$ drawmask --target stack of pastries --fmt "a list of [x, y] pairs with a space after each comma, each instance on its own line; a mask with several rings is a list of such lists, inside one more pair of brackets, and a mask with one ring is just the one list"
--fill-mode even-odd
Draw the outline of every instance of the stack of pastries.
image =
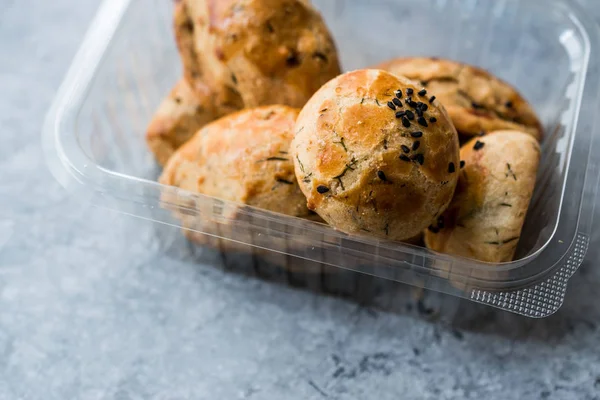
[[[351, 234], [361, 234], [383, 239], [415, 243], [421, 241], [431, 250], [493, 263], [507, 262], [513, 259], [534, 188], [540, 156], [541, 125], [531, 106], [514, 88], [480, 68], [448, 60], [420, 57], [395, 59], [376, 66], [342, 74], [335, 43], [322, 17], [308, 0], [180, 0], [175, 4], [174, 29], [184, 73], [151, 120], [146, 135], [148, 146], [164, 169], [159, 182], [187, 190], [300, 218], [315, 219], [315, 213], [333, 228]], [[179, 215], [183, 226], [193, 229], [195, 222], [191, 216]]]

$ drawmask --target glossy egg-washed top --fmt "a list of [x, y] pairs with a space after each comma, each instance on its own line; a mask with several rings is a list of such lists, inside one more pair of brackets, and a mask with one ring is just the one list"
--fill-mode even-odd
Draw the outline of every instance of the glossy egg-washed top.
[[308, 200], [308, 206], [335, 228], [348, 232], [362, 232], [395, 240], [403, 240], [416, 235], [438, 217], [445, 209], [450, 201], [458, 179], [459, 149], [457, 133], [441, 105], [417, 83], [379, 70], [359, 70], [342, 75], [322, 87], [302, 110], [296, 124], [296, 135], [291, 148], [296, 166], [296, 174], [302, 189]]
[[176, 35], [179, 49], [183, 60], [185, 77], [189, 82], [201, 81], [216, 88], [226, 86], [234, 89], [242, 99], [245, 107], [254, 107], [267, 104], [283, 104], [301, 108], [314, 92], [325, 83], [340, 73], [337, 51], [331, 35], [319, 13], [305, 0], [181, 0], [177, 5], [176, 16]]

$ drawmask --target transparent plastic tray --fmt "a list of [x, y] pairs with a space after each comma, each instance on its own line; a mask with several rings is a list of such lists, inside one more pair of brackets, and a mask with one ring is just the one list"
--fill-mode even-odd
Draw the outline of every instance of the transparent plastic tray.
[[[599, 175], [600, 145], [597, 137], [600, 84], [599, 29], [577, 5], [565, 0], [418, 0], [315, 0], [335, 36], [345, 71], [366, 67], [394, 57], [420, 55], [445, 57], [482, 66], [516, 86], [534, 106], [544, 123], [546, 133], [538, 182], [514, 263], [490, 264], [436, 253], [420, 247], [340, 233], [322, 224], [305, 221], [159, 185], [155, 181], [160, 172], [144, 142], [144, 131], [159, 102], [181, 75], [181, 68], [172, 32], [172, 3], [164, 0], [104, 0], [48, 116], [43, 137], [45, 151], [52, 172], [67, 189], [87, 201], [159, 223], [180, 226], [181, 222], [172, 215], [173, 208], [198, 222], [189, 226], [188, 233], [222, 252], [225, 258], [249, 252], [253, 257], [241, 256], [246, 260], [260, 259], [287, 271], [288, 276], [326, 270], [330, 276], [349, 270], [452, 294], [532, 317], [543, 317], [554, 313], [562, 304], [568, 280], [582, 262], [588, 247]], [[165, 204], [166, 198], [179, 200]]]

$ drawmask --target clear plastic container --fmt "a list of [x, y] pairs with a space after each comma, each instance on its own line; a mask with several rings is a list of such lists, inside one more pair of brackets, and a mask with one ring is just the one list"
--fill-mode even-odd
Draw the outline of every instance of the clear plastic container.
[[[45, 152], [54, 175], [68, 190], [99, 205], [176, 227], [182, 223], [172, 215], [173, 208], [197, 221], [187, 232], [222, 252], [223, 259], [232, 265], [252, 264], [251, 269], [259, 271], [263, 262], [277, 268], [289, 282], [325, 273], [331, 282], [343, 278], [345, 269], [452, 294], [532, 317], [547, 317], [561, 306], [569, 279], [583, 261], [588, 245], [599, 178], [600, 142], [597, 135], [600, 86], [600, 47], [598, 26], [576, 5], [567, 0], [418, 0], [314, 0], [334, 33], [345, 71], [366, 67], [393, 57], [417, 55], [437, 55], [482, 66], [516, 86], [534, 106], [544, 122], [546, 133], [538, 182], [514, 263], [488, 264], [432, 252], [424, 248], [338, 232], [326, 226], [163, 186], [155, 182], [160, 171], [144, 142], [144, 131], [159, 102], [181, 75], [181, 68], [171, 28], [172, 3], [164, 0], [105, 0], [89, 31], [48, 116], [43, 137]], [[166, 198], [179, 200], [165, 204]]]

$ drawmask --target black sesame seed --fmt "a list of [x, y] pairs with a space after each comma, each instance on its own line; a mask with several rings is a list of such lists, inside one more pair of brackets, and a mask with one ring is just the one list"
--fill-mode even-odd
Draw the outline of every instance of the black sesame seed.
[[409, 120], [413, 120], [415, 119], [415, 115], [412, 111], [408, 110], [406, 112], [406, 116]]
[[461, 169], [464, 168], [465, 164], [465, 162], [466, 161], [462, 160], [460, 162], [460, 167]]
[[406, 155], [402, 154], [399, 158], [404, 161], [409, 162], [411, 161], [410, 158], [409, 159]]
[[330, 190], [327, 186], [321, 185], [317, 187], [317, 192], [321, 194], [324, 194], [330, 191]]
[[419, 138], [423, 136], [423, 132], [421, 131], [414, 131], [416, 132], [411, 132], [410, 135], [414, 138]]
[[418, 102], [417, 104], [418, 108], [419, 108], [423, 111], [427, 111], [428, 109], [428, 105], [422, 102]]
[[382, 171], [377, 171], [377, 175], [379, 179], [385, 182], [386, 180], [387, 182], [387, 179], [385, 173]]
[[455, 171], [455, 166], [453, 162], [450, 162], [448, 168], [448, 172], [450, 173], [454, 173]]
[[433, 103], [436, 99], [436, 96], [432, 96], [429, 100], [429, 103]]
[[417, 102], [410, 100], [412, 101], [408, 102], [409, 106], [416, 109], [417, 107], [418, 109], [418, 103], [415, 103]]
[[413, 94], [414, 90], [412, 88], [408, 88], [406, 91], [407, 95], [409, 95], [409, 96]]
[[404, 145], [401, 145], [401, 148], [404, 153], [408, 153], [410, 152], [410, 148]]
[[418, 119], [418, 123], [423, 126], [426, 127], [428, 126], [428, 124], [424, 117], [419, 117]]
[[194, 30], [194, 26], [192, 21], [190, 20], [188, 20], [182, 27], [187, 30], [193, 32]]
[[512, 108], [513, 106], [513, 102], [511, 101], [507, 101], [505, 104], [506, 107], [508, 108]]
[[439, 233], [439, 229], [438, 228], [433, 226], [429, 226], [428, 229], [430, 231], [433, 233]]
[[417, 93], [421, 96], [425, 96], [427, 94], [427, 90], [424, 89], [420, 91]]
[[420, 141], [415, 141], [412, 146], [412, 150], [415, 151], [420, 147]]
[[413, 156], [412, 155], [412, 160], [416, 161], [421, 165], [425, 164], [424, 163], [424, 155], [422, 154], [417, 154]]
[[473, 148], [475, 150], [479, 150], [484, 147], [485, 143], [483, 142], [481, 142], [477, 140]]
[[387, 104], [389, 108], [395, 111], [396, 110], [396, 106], [393, 104], [395, 103], [389, 102]]
[[437, 122], [437, 119], [435, 117], [431, 117], [429, 120], [429, 122], [433, 123]]
[[401, 90], [397, 90], [395, 93], [396, 97], [400, 99], [402, 98], [402, 92]]
[[417, 108], [415, 112], [416, 112], [416, 113], [419, 117], [423, 117], [424, 115], [423, 110], [419, 108]]
[[411, 124], [409, 120], [405, 115], [402, 119], [403, 126], [407, 128], [411, 126]]
[[393, 101], [393, 105], [394, 103], [397, 107], [401, 107], [403, 106], [401, 101], [397, 98], [394, 98]]
[[405, 116], [406, 112], [404, 111], [400, 111], [396, 113], [396, 118], [401, 118]]
[[301, 60], [298, 53], [296, 51], [292, 51], [290, 55], [286, 58], [286, 63], [288, 67], [293, 68], [297, 67], [301, 65]]
[[263, 160], [258, 161], [258, 162], [273, 161], [288, 161], [288, 159], [283, 157], [269, 157]]

